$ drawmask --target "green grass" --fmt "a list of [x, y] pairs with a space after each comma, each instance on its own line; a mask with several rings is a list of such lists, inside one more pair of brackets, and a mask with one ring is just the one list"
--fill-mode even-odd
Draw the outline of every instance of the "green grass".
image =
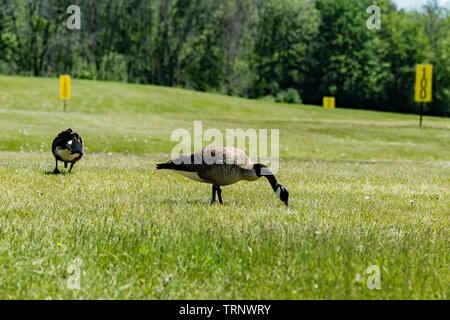
[[[311, 106], [285, 105], [161, 87], [73, 80], [69, 112], [63, 114], [58, 95], [58, 80], [1, 76], [0, 81], [0, 298], [7, 299], [100, 299], [325, 299], [449, 299], [450, 119], [425, 116], [423, 128], [418, 129], [418, 116], [343, 109], [330, 110]], [[291, 191], [291, 207], [288, 211], [276, 198], [266, 181], [244, 182], [223, 189], [224, 205], [209, 206], [210, 187], [166, 172], [154, 172], [154, 163], [167, 160], [175, 142], [170, 141], [171, 132], [178, 128], [193, 129], [193, 120], [203, 120], [203, 128], [255, 128], [280, 129], [280, 169], [277, 179]], [[48, 175], [54, 164], [49, 145], [56, 133], [68, 127], [77, 130], [87, 143], [86, 156], [75, 166], [72, 175]], [[68, 268], [76, 258], [81, 258], [81, 290], [67, 289]], [[381, 290], [368, 290], [366, 268], [377, 264], [381, 269]]]

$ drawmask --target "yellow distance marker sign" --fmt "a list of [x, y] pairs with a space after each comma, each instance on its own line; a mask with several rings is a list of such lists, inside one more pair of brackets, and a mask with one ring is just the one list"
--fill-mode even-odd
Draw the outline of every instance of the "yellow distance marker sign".
[[432, 96], [432, 73], [433, 65], [416, 65], [416, 72], [415, 95], [415, 102], [431, 102]]
[[335, 108], [335, 98], [333, 97], [323, 97], [323, 107], [326, 108]]
[[68, 75], [61, 75], [60, 78], [60, 98], [66, 100], [71, 98], [71, 77]]

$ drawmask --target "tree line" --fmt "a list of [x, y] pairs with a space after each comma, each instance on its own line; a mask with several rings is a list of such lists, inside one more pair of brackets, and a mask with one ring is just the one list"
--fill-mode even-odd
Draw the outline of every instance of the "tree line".
[[[337, 107], [359, 108], [412, 113], [418, 112], [418, 104], [414, 102], [415, 64], [430, 63], [434, 65], [433, 84], [433, 101], [428, 105], [427, 114], [450, 116], [450, 20], [448, 9], [439, 7], [436, 0], [431, 0], [420, 12], [399, 10], [391, 0], [131, 0], [76, 0], [81, 10], [81, 30], [69, 30], [66, 25], [67, 9], [75, 1], [67, 0], [0, 0], [0, 73], [36, 76], [56, 76], [60, 74], [70, 74], [75, 78], [145, 83], [186, 88], [252, 98], [283, 102], [321, 104], [322, 96], [335, 96]], [[374, 3], [381, 8], [381, 29], [368, 29], [365, 23], [370, 16], [365, 10]]]

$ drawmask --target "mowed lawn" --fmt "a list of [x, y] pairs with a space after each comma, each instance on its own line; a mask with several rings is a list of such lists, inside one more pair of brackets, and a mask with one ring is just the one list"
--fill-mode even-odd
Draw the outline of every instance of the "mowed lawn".
[[[278, 104], [162, 87], [73, 80], [69, 112], [63, 113], [58, 80], [0, 76], [0, 299], [363, 299], [449, 299], [450, 215], [450, 119], [424, 116], [424, 128], [418, 129], [418, 116], [345, 109], [330, 110], [312, 106]], [[194, 120], [203, 120], [203, 129], [280, 129], [280, 168], [277, 178], [290, 190], [291, 206], [289, 210], [276, 198], [265, 178], [253, 183], [243, 182], [223, 189], [224, 205], [209, 206], [211, 187], [167, 172], [155, 172], [155, 163], [166, 161], [177, 142], [171, 141], [171, 133], [178, 128], [193, 130]], [[74, 168], [72, 174], [48, 175], [55, 165], [50, 149], [53, 137], [68, 126], [79, 132], [86, 142], [86, 155]], [[370, 290], [366, 284], [368, 266], [379, 266], [381, 273], [381, 289]], [[81, 274], [79, 290], [69, 289], [74, 265], [78, 265]]]

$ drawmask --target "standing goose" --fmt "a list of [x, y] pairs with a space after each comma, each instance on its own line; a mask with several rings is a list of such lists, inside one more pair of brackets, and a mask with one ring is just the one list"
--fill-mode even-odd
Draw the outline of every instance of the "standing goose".
[[217, 191], [219, 203], [223, 204], [221, 195], [222, 191], [220, 187], [233, 184], [243, 180], [250, 181], [255, 181], [262, 176], [268, 180], [278, 198], [288, 207], [289, 205], [289, 192], [283, 185], [279, 184], [271, 170], [263, 164], [253, 164], [242, 150], [232, 147], [209, 147], [198, 152], [187, 155], [183, 155], [161, 164], [157, 164], [157, 170], [165, 169], [172, 170], [192, 180], [199, 182], [212, 184], [212, 195], [211, 204], [215, 203]]
[[70, 174], [74, 164], [82, 158], [83, 154], [83, 141], [81, 137], [78, 133], [74, 132], [70, 128], [65, 131], [60, 132], [57, 137], [53, 140], [52, 147], [52, 152], [54, 156], [56, 161], [56, 165], [53, 174], [59, 174], [60, 172], [58, 169], [58, 161], [63, 161], [66, 169], [68, 164], [71, 163], [69, 171]]

